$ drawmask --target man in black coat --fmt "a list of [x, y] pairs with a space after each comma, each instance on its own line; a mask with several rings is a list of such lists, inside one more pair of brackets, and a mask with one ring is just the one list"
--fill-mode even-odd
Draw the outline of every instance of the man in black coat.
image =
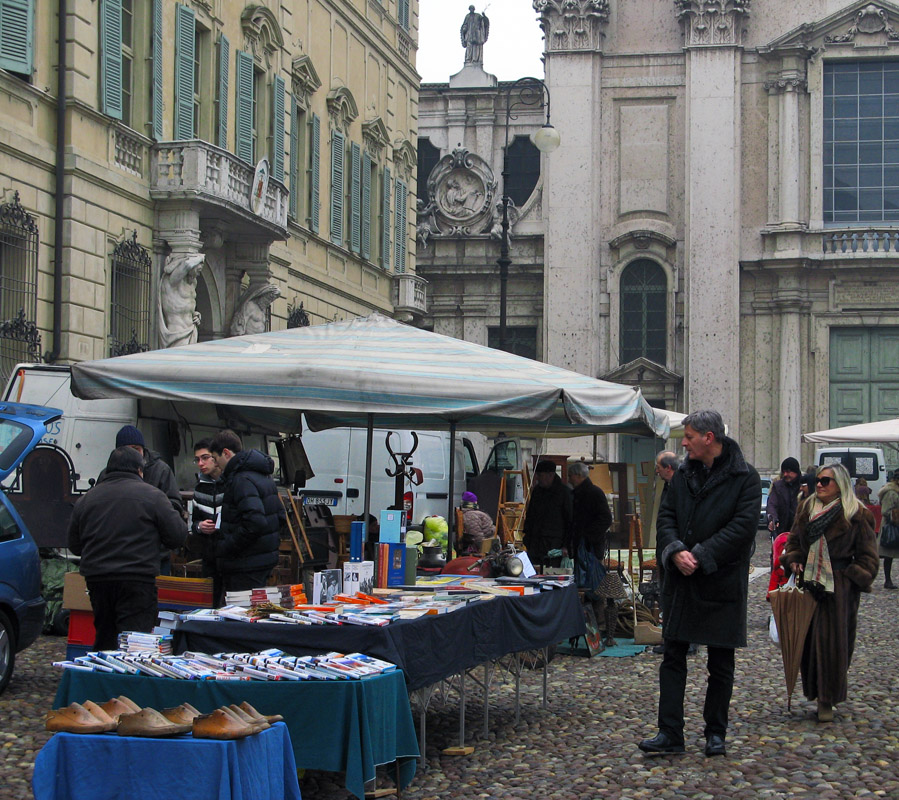
[[568, 545], [572, 518], [572, 490], [564, 484], [556, 473], [556, 466], [552, 461], [544, 460], [537, 463], [534, 481], [527, 506], [523, 530], [523, 541], [532, 564], [540, 570], [543, 566], [558, 566], [561, 561], [561, 556], [549, 558], [546, 554], [551, 550], [560, 550]]
[[281, 527], [285, 519], [285, 513], [272, 477], [274, 465], [270, 457], [255, 449], [243, 450], [241, 439], [232, 431], [224, 429], [212, 439], [209, 449], [222, 472], [224, 492], [219, 539], [215, 546], [215, 554], [221, 574], [223, 592], [245, 590], [264, 586], [277, 562]]
[[798, 503], [798, 497], [802, 481], [800, 466], [798, 460], [792, 457], [788, 457], [781, 463], [781, 479], [773, 482], [766, 507], [766, 513], [768, 521], [768, 529], [771, 533], [772, 540], [781, 533], [791, 531]]
[[761, 485], [757, 471], [745, 461], [737, 442], [725, 436], [723, 420], [717, 411], [699, 411], [685, 417], [683, 445], [688, 456], [677, 471], [662, 502], [657, 523], [657, 557], [664, 570], [663, 594], [665, 651], [659, 673], [660, 689], [657, 736], [639, 743], [640, 750], [653, 755], [684, 752], [683, 707], [687, 673], [686, 653], [690, 642], [707, 645], [709, 676], [704, 708], [706, 756], [724, 755], [729, 705], [733, 687], [735, 647], [746, 647], [746, 621], [749, 565], [753, 549], [761, 497]]
[[155, 579], [159, 571], [160, 544], [173, 548], [183, 545], [187, 534], [185, 523], [163, 492], [142, 480], [143, 457], [132, 448], [123, 445], [112, 452], [101, 480], [76, 503], [69, 523], [68, 546], [76, 555], [81, 555], [80, 571], [86, 582], [94, 615], [96, 649], [116, 649], [118, 634], [124, 631], [150, 632], [156, 623], [158, 611]]
[[194, 445], [194, 462], [199, 470], [198, 480], [194, 490], [188, 549], [200, 555], [202, 562], [202, 577], [213, 578], [213, 595], [215, 600], [222, 596], [220, 571], [217, 567], [215, 552], [224, 497], [224, 483], [222, 479], [222, 472], [209, 450], [210, 440], [204, 438]]

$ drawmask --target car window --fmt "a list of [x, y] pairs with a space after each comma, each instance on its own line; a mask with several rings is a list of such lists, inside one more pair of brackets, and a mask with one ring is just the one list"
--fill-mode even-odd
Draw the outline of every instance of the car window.
[[18, 525], [7, 507], [2, 503], [0, 503], [0, 542], [10, 541], [20, 538], [22, 534]]
[[25, 448], [30, 442], [34, 435], [31, 428], [23, 424], [7, 419], [0, 419], [0, 469], [9, 470]]

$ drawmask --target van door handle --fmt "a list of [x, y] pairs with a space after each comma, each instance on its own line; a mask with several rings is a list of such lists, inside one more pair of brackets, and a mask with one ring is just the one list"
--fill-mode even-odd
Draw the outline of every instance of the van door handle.
[[439, 493], [427, 492], [426, 495], [426, 499], [448, 499], [448, 493]]
[[346, 494], [347, 498], [358, 498], [360, 494], [359, 489], [348, 488]]

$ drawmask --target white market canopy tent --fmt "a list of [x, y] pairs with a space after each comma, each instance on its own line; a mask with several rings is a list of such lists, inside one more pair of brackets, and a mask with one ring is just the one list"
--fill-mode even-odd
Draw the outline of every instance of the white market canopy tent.
[[638, 388], [598, 380], [564, 369], [402, 324], [378, 314], [349, 321], [236, 337], [76, 364], [72, 369], [72, 392], [85, 400], [120, 397], [258, 408], [284, 420], [283, 433], [298, 428], [299, 412], [305, 412], [310, 429], [337, 426], [442, 429], [457, 425], [472, 430], [536, 436], [569, 436], [607, 432], [668, 436], [668, 416], [649, 407]]
[[844, 427], [802, 434], [803, 441], [814, 443], [899, 443], [899, 418], [875, 422], [858, 424]]

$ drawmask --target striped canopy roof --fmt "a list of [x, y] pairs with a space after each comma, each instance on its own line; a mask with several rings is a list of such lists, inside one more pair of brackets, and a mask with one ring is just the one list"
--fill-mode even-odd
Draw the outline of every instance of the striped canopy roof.
[[446, 429], [452, 421], [464, 429], [546, 436], [569, 436], [601, 432], [617, 432], [667, 436], [668, 418], [648, 405], [638, 388], [598, 380], [557, 367], [416, 328], [375, 314], [343, 322], [221, 339], [185, 346], [81, 363], [72, 367], [72, 391], [85, 400], [120, 396], [278, 410], [282, 433], [298, 427], [299, 412], [306, 412], [308, 427], [365, 426], [370, 413], [378, 427]]

